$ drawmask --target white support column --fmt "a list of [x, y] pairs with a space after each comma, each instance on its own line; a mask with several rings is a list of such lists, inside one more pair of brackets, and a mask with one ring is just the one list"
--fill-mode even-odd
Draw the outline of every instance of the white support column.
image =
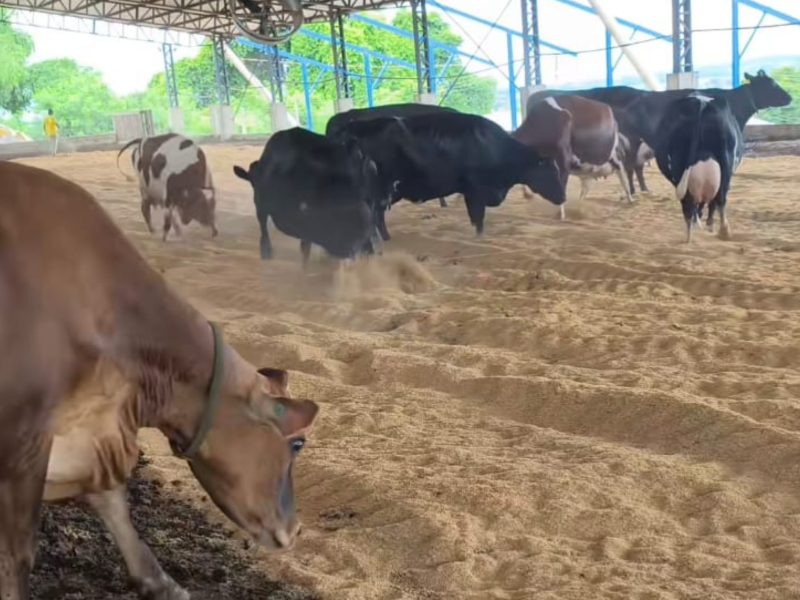
[[427, 92], [423, 92], [423, 93], [415, 95], [415, 102], [421, 104], [432, 105], [436, 105], [437, 103], [436, 93]]
[[169, 126], [171, 132], [182, 134], [185, 132], [185, 126], [183, 113], [181, 107], [171, 107], [169, 110]]
[[336, 113], [343, 113], [354, 108], [354, 102], [352, 98], [341, 98], [334, 101], [334, 108]]
[[281, 102], [273, 102], [270, 106], [270, 111], [272, 130], [273, 133], [294, 127], [295, 125], [288, 112], [286, 105]]
[[691, 72], [683, 72], [667, 74], [666, 81], [666, 86], [667, 90], [688, 89], [696, 89], [699, 85], [699, 75], [697, 71]]
[[230, 105], [213, 104], [210, 108], [211, 116], [212, 134], [223, 140], [230, 139], [234, 133], [234, 125], [233, 110]]
[[546, 85], [532, 85], [528, 87], [524, 87], [520, 89], [520, 102], [523, 120], [527, 114], [527, 106], [529, 98], [534, 94], [538, 92], [542, 91], [546, 89]]

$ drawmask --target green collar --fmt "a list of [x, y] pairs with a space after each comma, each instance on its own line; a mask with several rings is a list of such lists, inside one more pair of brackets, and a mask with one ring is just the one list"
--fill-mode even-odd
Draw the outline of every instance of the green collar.
[[209, 432], [212, 426], [215, 413], [220, 400], [220, 390], [225, 376], [224, 353], [224, 344], [222, 330], [218, 324], [210, 322], [214, 344], [214, 355], [212, 375], [206, 397], [206, 406], [193, 440], [187, 450], [180, 453], [182, 457], [191, 461], [196, 455]]

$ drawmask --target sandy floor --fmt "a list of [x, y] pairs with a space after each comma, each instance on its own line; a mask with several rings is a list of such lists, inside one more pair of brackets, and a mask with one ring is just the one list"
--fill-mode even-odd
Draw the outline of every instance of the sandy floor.
[[[254, 363], [291, 369], [293, 393], [320, 401], [324, 411], [295, 472], [305, 532], [293, 554], [257, 557], [269, 574], [318, 591], [326, 598], [355, 600], [414, 599], [781, 599], [800, 598], [800, 205], [798, 201], [798, 157], [747, 159], [734, 180], [729, 212], [734, 238], [730, 243], [702, 231], [686, 247], [679, 205], [654, 167], [648, 174], [653, 193], [632, 207], [620, 203], [613, 180], [597, 183], [584, 205], [568, 204], [566, 223], [554, 220], [555, 208], [541, 200], [526, 202], [516, 189], [502, 207], [488, 211], [486, 237], [476, 240], [459, 198], [450, 207], [399, 205], [387, 215], [393, 238], [384, 257], [338, 280], [330, 263], [319, 256], [310, 277], [300, 271], [298, 242], [276, 233], [277, 260], [259, 261], [250, 187], [233, 176], [230, 166], [255, 160], [260, 147], [209, 147], [219, 194], [221, 237], [216, 241], [196, 226], [166, 245], [147, 234], [138, 209], [137, 188], [116, 172], [111, 152], [28, 160], [77, 180], [95, 193], [156, 268], [210, 317], [224, 321], [228, 338]], [[169, 457], [158, 435], [142, 436], [156, 473], [167, 478], [190, 477], [181, 463]]]

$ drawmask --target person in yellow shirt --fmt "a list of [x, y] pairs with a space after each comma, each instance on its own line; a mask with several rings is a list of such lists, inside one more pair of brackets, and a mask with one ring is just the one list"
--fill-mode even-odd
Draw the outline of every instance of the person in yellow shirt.
[[48, 115], [44, 120], [44, 131], [50, 142], [52, 154], [55, 157], [57, 149], [59, 127], [58, 123], [53, 115], [53, 110], [48, 108]]

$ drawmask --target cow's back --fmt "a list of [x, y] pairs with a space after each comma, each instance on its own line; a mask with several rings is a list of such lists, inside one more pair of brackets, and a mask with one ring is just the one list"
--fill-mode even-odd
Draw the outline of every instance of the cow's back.
[[617, 137], [618, 127], [611, 108], [606, 104], [586, 98], [572, 95], [564, 95], [554, 99], [560, 107], [572, 114], [572, 123], [571, 140], [573, 152], [580, 160], [594, 164], [602, 164], [610, 158], [613, 150], [617, 143]]
[[572, 118], [571, 114], [553, 102], [545, 100], [534, 104], [529, 110], [522, 124], [513, 132], [512, 137], [531, 147], [535, 148], [545, 156], [550, 157], [556, 156], [559, 152], [568, 150]]
[[[115, 269], [129, 261], [118, 260], [118, 252], [122, 246], [130, 253], [129, 244], [122, 236], [109, 236], [115, 229], [110, 219], [85, 190], [47, 171], [11, 162], [0, 161], [0, 269], [0, 344], [7, 350], [0, 365], [0, 454], [6, 457], [16, 456], [17, 464], [10, 464], [11, 469], [18, 467], [32, 450], [28, 445], [34, 443], [48, 423], [45, 417], [54, 403], [78, 378], [82, 364], [92, 359], [98, 348], [99, 331], [115, 316], [110, 305], [110, 285], [126, 276]], [[99, 269], [104, 263], [106, 268], [104, 273]]]
[[326, 126], [326, 135], [333, 135], [350, 122], [385, 117], [406, 117], [424, 114], [442, 114], [457, 113], [456, 109], [434, 105], [430, 105], [419, 103], [399, 103], [365, 108], [355, 108], [332, 116]]

